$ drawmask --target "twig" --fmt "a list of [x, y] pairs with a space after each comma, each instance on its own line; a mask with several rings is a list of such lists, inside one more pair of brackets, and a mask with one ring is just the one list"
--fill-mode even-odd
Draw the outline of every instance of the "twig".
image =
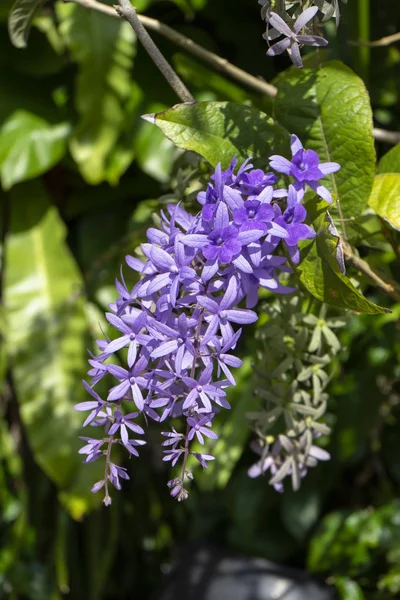
[[374, 128], [373, 131], [374, 138], [378, 141], [384, 142], [386, 143], [395, 145], [400, 142], [400, 132], [394, 131], [389, 131], [377, 128]]
[[378, 47], [382, 47], [387, 46], [393, 43], [400, 41], [400, 32], [396, 33], [388, 36], [386, 36], [374, 41], [351, 41], [347, 42], [351, 45], [358, 46]]
[[354, 253], [350, 245], [342, 239], [341, 241], [345, 258], [347, 262], [351, 264], [361, 272], [372, 280], [382, 290], [398, 302], [400, 302], [400, 286], [395, 282], [389, 282], [376, 273], [368, 263], [356, 255]]
[[119, 0], [119, 6], [116, 6], [115, 9], [119, 16], [127, 21], [135, 32], [139, 40], [155, 64], [159, 69], [179, 98], [184, 102], [194, 102], [195, 100], [183, 82], [164, 57], [147, 32], [144, 26], [138, 17], [136, 10], [131, 4], [129, 0]]
[[[168, 40], [184, 49], [226, 75], [240, 82], [250, 88], [269, 97], [274, 98], [277, 94], [278, 90], [275, 86], [258, 78], [235, 66], [225, 59], [212, 52], [207, 50], [189, 38], [157, 20], [143, 15], [136, 15], [138, 20], [148, 29], [157, 32]], [[113, 17], [118, 17], [117, 11], [113, 8], [95, 0], [63, 0], [66, 2], [73, 2], [89, 9], [92, 9]], [[375, 140], [384, 142], [395, 145], [400, 142], [400, 132], [386, 131], [386, 130], [374, 128], [373, 133]]]
[[[189, 38], [157, 20], [143, 15], [137, 14], [138, 20], [148, 29], [157, 32], [164, 37], [175, 44], [213, 66], [216, 69], [249, 87], [272, 98], [276, 96], [277, 92], [276, 87], [258, 78], [235, 66], [225, 59], [212, 52], [207, 50]], [[118, 17], [117, 11], [113, 8], [95, 0], [63, 0], [66, 2], [72, 2], [80, 5], [86, 8], [95, 10], [107, 15], [114, 17]]]

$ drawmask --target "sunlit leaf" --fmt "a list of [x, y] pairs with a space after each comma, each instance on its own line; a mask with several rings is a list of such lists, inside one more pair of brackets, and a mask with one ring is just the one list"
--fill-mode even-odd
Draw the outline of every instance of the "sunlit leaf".
[[400, 230], [400, 172], [398, 173], [390, 173], [380, 174], [375, 177], [373, 188], [368, 203], [371, 208], [381, 217], [390, 223], [394, 228]]
[[335, 217], [342, 216], [346, 218], [359, 216], [366, 207], [372, 187], [375, 168], [375, 153], [372, 132], [372, 115], [369, 95], [362, 80], [350, 69], [338, 61], [323, 63], [319, 69], [306, 68], [302, 69], [292, 68], [279, 75], [275, 82], [278, 88], [278, 92], [275, 103], [275, 117], [291, 133], [298, 135], [305, 147], [315, 150], [323, 161], [333, 161], [341, 164], [341, 170], [325, 178], [324, 183], [338, 199], [338, 210], [334, 210]]
[[158, 114], [145, 115], [145, 119], [157, 125], [169, 139], [173, 141], [179, 148], [196, 152], [204, 157], [214, 166], [220, 161], [225, 169], [235, 155], [241, 163], [246, 157], [254, 157], [258, 163], [265, 167], [268, 157], [273, 153], [288, 153], [289, 137], [287, 131], [265, 114], [251, 107], [228, 102], [201, 102], [192, 104], [181, 104]]
[[53, 126], [40, 117], [22, 110], [18, 110], [9, 117], [0, 130], [0, 165], [1, 181], [4, 189], [9, 189], [15, 184], [38, 176], [44, 173], [60, 161], [66, 152], [67, 148], [67, 140], [70, 129], [69, 123], [61, 123]]

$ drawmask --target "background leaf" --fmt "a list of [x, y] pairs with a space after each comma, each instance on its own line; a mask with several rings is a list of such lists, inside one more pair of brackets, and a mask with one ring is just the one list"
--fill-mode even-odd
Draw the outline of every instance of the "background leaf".
[[13, 113], [0, 130], [0, 159], [1, 179], [3, 187], [6, 191], [15, 184], [38, 176], [50, 169], [61, 160], [67, 149], [67, 139], [70, 132], [70, 125], [66, 123], [52, 125], [36, 115], [21, 110]]
[[133, 157], [131, 137], [128, 141], [129, 159], [123, 161], [123, 167], [120, 172], [114, 172], [119, 163], [114, 160], [111, 168], [111, 176], [107, 172], [115, 146], [126, 128], [130, 131], [130, 127], [135, 116], [139, 98], [137, 87], [130, 77], [135, 51], [134, 34], [128, 23], [114, 19], [95, 11], [90, 11], [80, 6], [71, 4], [57, 6], [61, 24], [61, 30], [66, 44], [79, 67], [76, 83], [76, 106], [79, 116], [79, 120], [70, 140], [71, 153], [86, 181], [92, 184], [111, 179], [112, 184], [116, 182]]
[[377, 171], [378, 174], [387, 173], [400, 173], [400, 143], [399, 143], [386, 153], [380, 160], [378, 164]]
[[14, 46], [18, 48], [25, 48], [27, 45], [27, 41], [32, 21], [36, 11], [44, 2], [44, 0], [16, 0], [16, 1], [11, 10], [9, 17], [8, 25], [10, 38]]
[[46, 473], [63, 491], [62, 497], [74, 518], [80, 518], [90, 505], [97, 504], [87, 487], [88, 478], [94, 481], [102, 465], [83, 465], [79, 454], [82, 415], [73, 409], [73, 405], [87, 396], [83, 386], [77, 384], [86, 372], [87, 323], [83, 313], [82, 281], [74, 260], [65, 242], [65, 228], [55, 207], [51, 206], [44, 190], [39, 182], [14, 187], [11, 200], [11, 220], [5, 258], [4, 302], [8, 320], [6, 343], [12, 369], [12, 376], [20, 407], [21, 417], [34, 459]]
[[377, 175], [374, 180], [374, 184], [372, 190], [368, 203], [371, 208], [381, 217], [388, 221], [394, 228], [400, 230], [400, 172], [398, 173], [386, 173]]
[[265, 167], [268, 158], [273, 152], [287, 154], [289, 141], [288, 133], [272, 119], [265, 114], [251, 107], [228, 102], [201, 102], [193, 104], [182, 104], [160, 113], [144, 116], [147, 120], [155, 124], [180, 148], [197, 152], [214, 166], [220, 161], [225, 169], [236, 154], [241, 163], [248, 156], [256, 158], [255, 163], [261, 164]]
[[275, 118], [291, 133], [298, 135], [305, 147], [313, 149], [320, 155], [321, 161], [333, 161], [341, 164], [341, 170], [325, 178], [324, 183], [337, 198], [344, 218], [359, 217], [366, 207], [372, 186], [375, 167], [375, 153], [372, 132], [372, 114], [368, 93], [362, 80], [349, 68], [338, 61], [322, 63], [319, 69], [306, 68], [302, 69], [292, 68], [278, 76], [275, 82], [279, 90], [275, 102]]

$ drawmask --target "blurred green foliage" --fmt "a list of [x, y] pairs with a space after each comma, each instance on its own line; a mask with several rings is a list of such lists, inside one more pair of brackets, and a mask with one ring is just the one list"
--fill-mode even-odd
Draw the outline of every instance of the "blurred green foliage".
[[[307, 476], [300, 491], [277, 495], [264, 478], [249, 480], [246, 472], [253, 459], [247, 448], [249, 436], [244, 414], [254, 408], [251, 362], [256, 350], [251, 331], [239, 349], [245, 362], [231, 395], [232, 413], [219, 417], [218, 461], [199, 477], [185, 506], [172, 502], [165, 487], [166, 467], [159, 464], [159, 427], [149, 428], [149, 443], [139, 460], [128, 464], [131, 479], [108, 510], [98, 510], [98, 499], [87, 491], [96, 476], [78, 455], [81, 418], [71, 408], [86, 396], [79, 381], [86, 373], [86, 348], [93, 349], [108, 303], [113, 300], [113, 283], [125, 255], [142, 241], [153, 211], [175, 194], [191, 203], [208, 167], [191, 153], [182, 153], [152, 124], [141, 120], [140, 115], [160, 112], [176, 103], [175, 97], [134, 38], [127, 24], [60, 0], [45, 4], [32, 26], [28, 50], [14, 49], [8, 40], [6, 20], [12, 1], [3, 0], [0, 7], [0, 266], [0, 598], [37, 600], [58, 599], [70, 592], [70, 598], [104, 599], [147, 598], [159, 583], [163, 565], [169, 565], [174, 549], [185, 542], [205, 538], [237, 550], [319, 572], [335, 584], [345, 600], [368, 598], [385, 600], [399, 593], [400, 377], [399, 304], [391, 303], [392, 315], [351, 316], [341, 339], [345, 350], [330, 386], [331, 462], [320, 466]], [[287, 128], [318, 140], [318, 132], [308, 127], [286, 89], [310, 72], [283, 71], [290, 66], [288, 58], [266, 59], [257, 2], [219, 0], [143, 0], [136, 5], [253, 74], [282, 85], [275, 111]], [[348, 40], [382, 38], [400, 28], [400, 7], [390, 0], [348, 1], [337, 34], [332, 23], [327, 24], [330, 57], [344, 62], [365, 80], [377, 127], [399, 128], [400, 46], [369, 49], [347, 44]], [[271, 114], [271, 101], [234, 83], [160, 38], [156, 39], [198, 100], [228, 101]], [[363, 256], [394, 279], [400, 280], [397, 231], [384, 229], [378, 217], [367, 214], [349, 226]], [[373, 158], [371, 130], [360, 139], [354, 138], [354, 151], [341, 173], [348, 173], [338, 184], [352, 214], [361, 213], [367, 202], [365, 194], [349, 194], [350, 169], [362, 169], [359, 156]], [[340, 121], [342, 94], [349, 90], [348, 69], [343, 67], [343, 87], [339, 99], [318, 79], [304, 112], [321, 110], [328, 129]], [[380, 174], [400, 172], [399, 148], [395, 147], [379, 162]], [[388, 299], [361, 279], [362, 287], [371, 302], [387, 307]], [[158, 125], [170, 135], [174, 118], [169, 110]], [[384, 182], [375, 195], [374, 208], [386, 198]], [[373, 166], [367, 164], [364, 185], [372, 186]], [[265, 133], [273, 134], [274, 128], [265, 116]], [[395, 224], [399, 215], [378, 212]], [[378, 143], [378, 158], [390, 148]], [[368, 103], [361, 106], [368, 120]], [[199, 110], [188, 106], [176, 112]], [[209, 152], [209, 162], [219, 160]]]

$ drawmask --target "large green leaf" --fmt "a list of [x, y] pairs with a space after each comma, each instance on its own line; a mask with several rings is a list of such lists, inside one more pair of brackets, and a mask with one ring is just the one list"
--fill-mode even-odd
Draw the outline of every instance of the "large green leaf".
[[[342, 274], [337, 258], [339, 238], [331, 233], [331, 222], [328, 217], [325, 209], [320, 207], [326, 203], [320, 203], [317, 208], [316, 215], [313, 219], [313, 225], [317, 235], [315, 239], [306, 245], [302, 256], [302, 260], [296, 271], [300, 281], [310, 294], [322, 302], [361, 313], [370, 314], [378, 314], [390, 311], [369, 301], [354, 287], [349, 278]], [[310, 215], [314, 211], [310, 210]]]
[[400, 173], [400, 143], [395, 146], [383, 156], [380, 160], [378, 164], [377, 171], [378, 174], [387, 173]]
[[374, 180], [374, 184], [372, 190], [368, 203], [371, 208], [381, 217], [388, 221], [393, 227], [400, 230], [400, 172], [398, 173], [386, 173], [377, 175]]
[[51, 125], [39, 116], [19, 109], [9, 117], [0, 130], [0, 165], [1, 181], [4, 189], [9, 189], [15, 184], [41, 175], [61, 160], [67, 149], [67, 138], [70, 131], [70, 125], [66, 123]]
[[7, 320], [6, 345], [12, 369], [12, 375], [24, 428], [34, 459], [62, 491], [62, 498], [73, 516], [79, 519], [94, 501], [89, 491], [90, 483], [101, 477], [99, 471], [104, 465], [83, 465], [78, 450], [80, 442], [82, 415], [73, 409], [75, 403], [88, 398], [79, 381], [86, 372], [87, 323], [84, 314], [81, 276], [65, 241], [65, 227], [55, 207], [51, 205], [40, 183], [36, 181], [26, 185], [22, 184], [12, 189], [10, 203], [11, 217], [5, 256], [4, 299]]
[[235, 155], [242, 161], [250, 156], [265, 167], [268, 157], [274, 153], [288, 153], [289, 134], [272, 119], [262, 112], [248, 106], [227, 102], [198, 102], [200, 103], [178, 105], [163, 112], [144, 116], [145, 119], [155, 124], [180, 148], [197, 152], [205, 158], [214, 166], [220, 161], [225, 169]]
[[324, 63], [318, 70], [307, 68], [302, 69], [292, 68], [278, 76], [275, 82], [278, 89], [275, 105], [275, 117], [291, 133], [297, 134], [305, 146], [318, 152], [322, 161], [333, 161], [341, 164], [341, 170], [327, 177], [325, 185], [337, 196], [339, 213], [344, 218], [358, 217], [366, 207], [372, 187], [375, 168], [375, 153], [372, 132], [372, 114], [368, 93], [362, 80], [350, 69], [338, 61]]
[[[75, 103], [80, 118], [70, 140], [70, 150], [84, 178], [91, 184], [97, 184], [105, 179], [114, 184], [133, 158], [133, 133], [127, 143], [124, 139], [123, 148], [117, 147], [120, 137], [131, 127], [136, 111], [139, 98], [139, 92], [131, 77], [131, 73], [135, 48], [135, 36], [128, 23], [110, 18], [106, 15], [71, 4], [57, 5], [58, 14], [61, 20], [61, 30], [64, 40], [79, 68], [76, 83], [76, 92]], [[113, 153], [116, 148], [118, 153], [118, 160], [114, 160]]]
[[36, 11], [44, 2], [46, 0], [16, 0], [11, 10], [8, 22], [9, 34], [12, 44], [18, 48], [25, 48], [27, 45], [27, 41], [32, 21]]

